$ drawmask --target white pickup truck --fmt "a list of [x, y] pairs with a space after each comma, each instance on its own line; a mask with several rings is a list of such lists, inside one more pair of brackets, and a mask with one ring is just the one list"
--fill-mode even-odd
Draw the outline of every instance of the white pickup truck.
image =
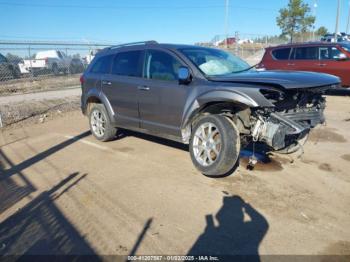
[[47, 51], [43, 51], [39, 52], [35, 55], [35, 59], [23, 60], [23, 62], [20, 66], [22, 69], [30, 72], [34, 75], [41, 73], [52, 73], [58, 75], [60, 72], [67, 73], [69, 70], [72, 58], [66, 56], [65, 53], [57, 50], [49, 50]]

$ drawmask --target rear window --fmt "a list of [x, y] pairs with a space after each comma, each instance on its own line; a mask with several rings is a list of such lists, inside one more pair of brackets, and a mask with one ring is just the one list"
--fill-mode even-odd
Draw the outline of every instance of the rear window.
[[296, 48], [294, 51], [294, 59], [299, 60], [318, 60], [318, 47], [299, 47], [301, 48]]
[[141, 51], [130, 51], [128, 52], [119, 53], [113, 58], [112, 74], [125, 76], [136, 77], [141, 77], [141, 72], [139, 64], [140, 64]]
[[289, 55], [291, 50], [291, 48], [283, 48], [281, 49], [277, 49], [272, 51], [272, 54], [275, 59], [280, 60], [287, 60], [289, 59]]
[[94, 64], [91, 69], [91, 73], [109, 74], [110, 72], [112, 57], [109, 55], [105, 56], [102, 57], [96, 59], [98, 60], [94, 63]]

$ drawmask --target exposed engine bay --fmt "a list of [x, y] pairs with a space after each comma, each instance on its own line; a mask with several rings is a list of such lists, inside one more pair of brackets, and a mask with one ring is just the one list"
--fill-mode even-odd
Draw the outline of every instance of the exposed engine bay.
[[310, 129], [325, 122], [324, 114], [325, 104], [325, 99], [322, 95], [323, 93], [323, 89], [317, 88], [312, 89], [292, 90], [284, 93], [277, 91], [261, 91], [268, 100], [276, 106], [273, 108], [260, 108], [251, 112], [251, 137], [254, 142], [262, 142], [269, 146], [272, 150], [280, 150], [298, 143], [298, 141], [304, 138], [310, 131]]

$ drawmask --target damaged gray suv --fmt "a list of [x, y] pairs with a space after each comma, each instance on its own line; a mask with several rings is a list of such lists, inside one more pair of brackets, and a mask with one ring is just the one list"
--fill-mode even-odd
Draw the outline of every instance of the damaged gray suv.
[[341, 82], [338, 78], [330, 75], [306, 72], [258, 71], [234, 55], [221, 50], [188, 45], [160, 44], [154, 41], [127, 44], [106, 48], [98, 53], [81, 78], [82, 90], [81, 104], [83, 113], [88, 116], [92, 134], [100, 141], [108, 141], [115, 137], [117, 128], [129, 129], [177, 141], [189, 145], [190, 156], [197, 169], [205, 175], [220, 176], [232, 172], [238, 160], [241, 148], [252, 142], [263, 143], [271, 151], [277, 151], [281, 153], [290, 153], [297, 150], [301, 141], [305, 139], [312, 128], [325, 121], [323, 112], [325, 108], [324, 94], [330, 89], [337, 88]]

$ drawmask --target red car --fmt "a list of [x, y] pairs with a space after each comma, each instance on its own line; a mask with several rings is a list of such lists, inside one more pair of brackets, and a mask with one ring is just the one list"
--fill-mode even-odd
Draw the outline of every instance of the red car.
[[338, 43], [321, 43], [289, 44], [266, 48], [266, 50], [262, 60], [257, 67], [258, 69], [275, 70], [311, 71], [331, 74], [340, 77], [342, 81], [342, 86], [350, 87], [350, 42]]

